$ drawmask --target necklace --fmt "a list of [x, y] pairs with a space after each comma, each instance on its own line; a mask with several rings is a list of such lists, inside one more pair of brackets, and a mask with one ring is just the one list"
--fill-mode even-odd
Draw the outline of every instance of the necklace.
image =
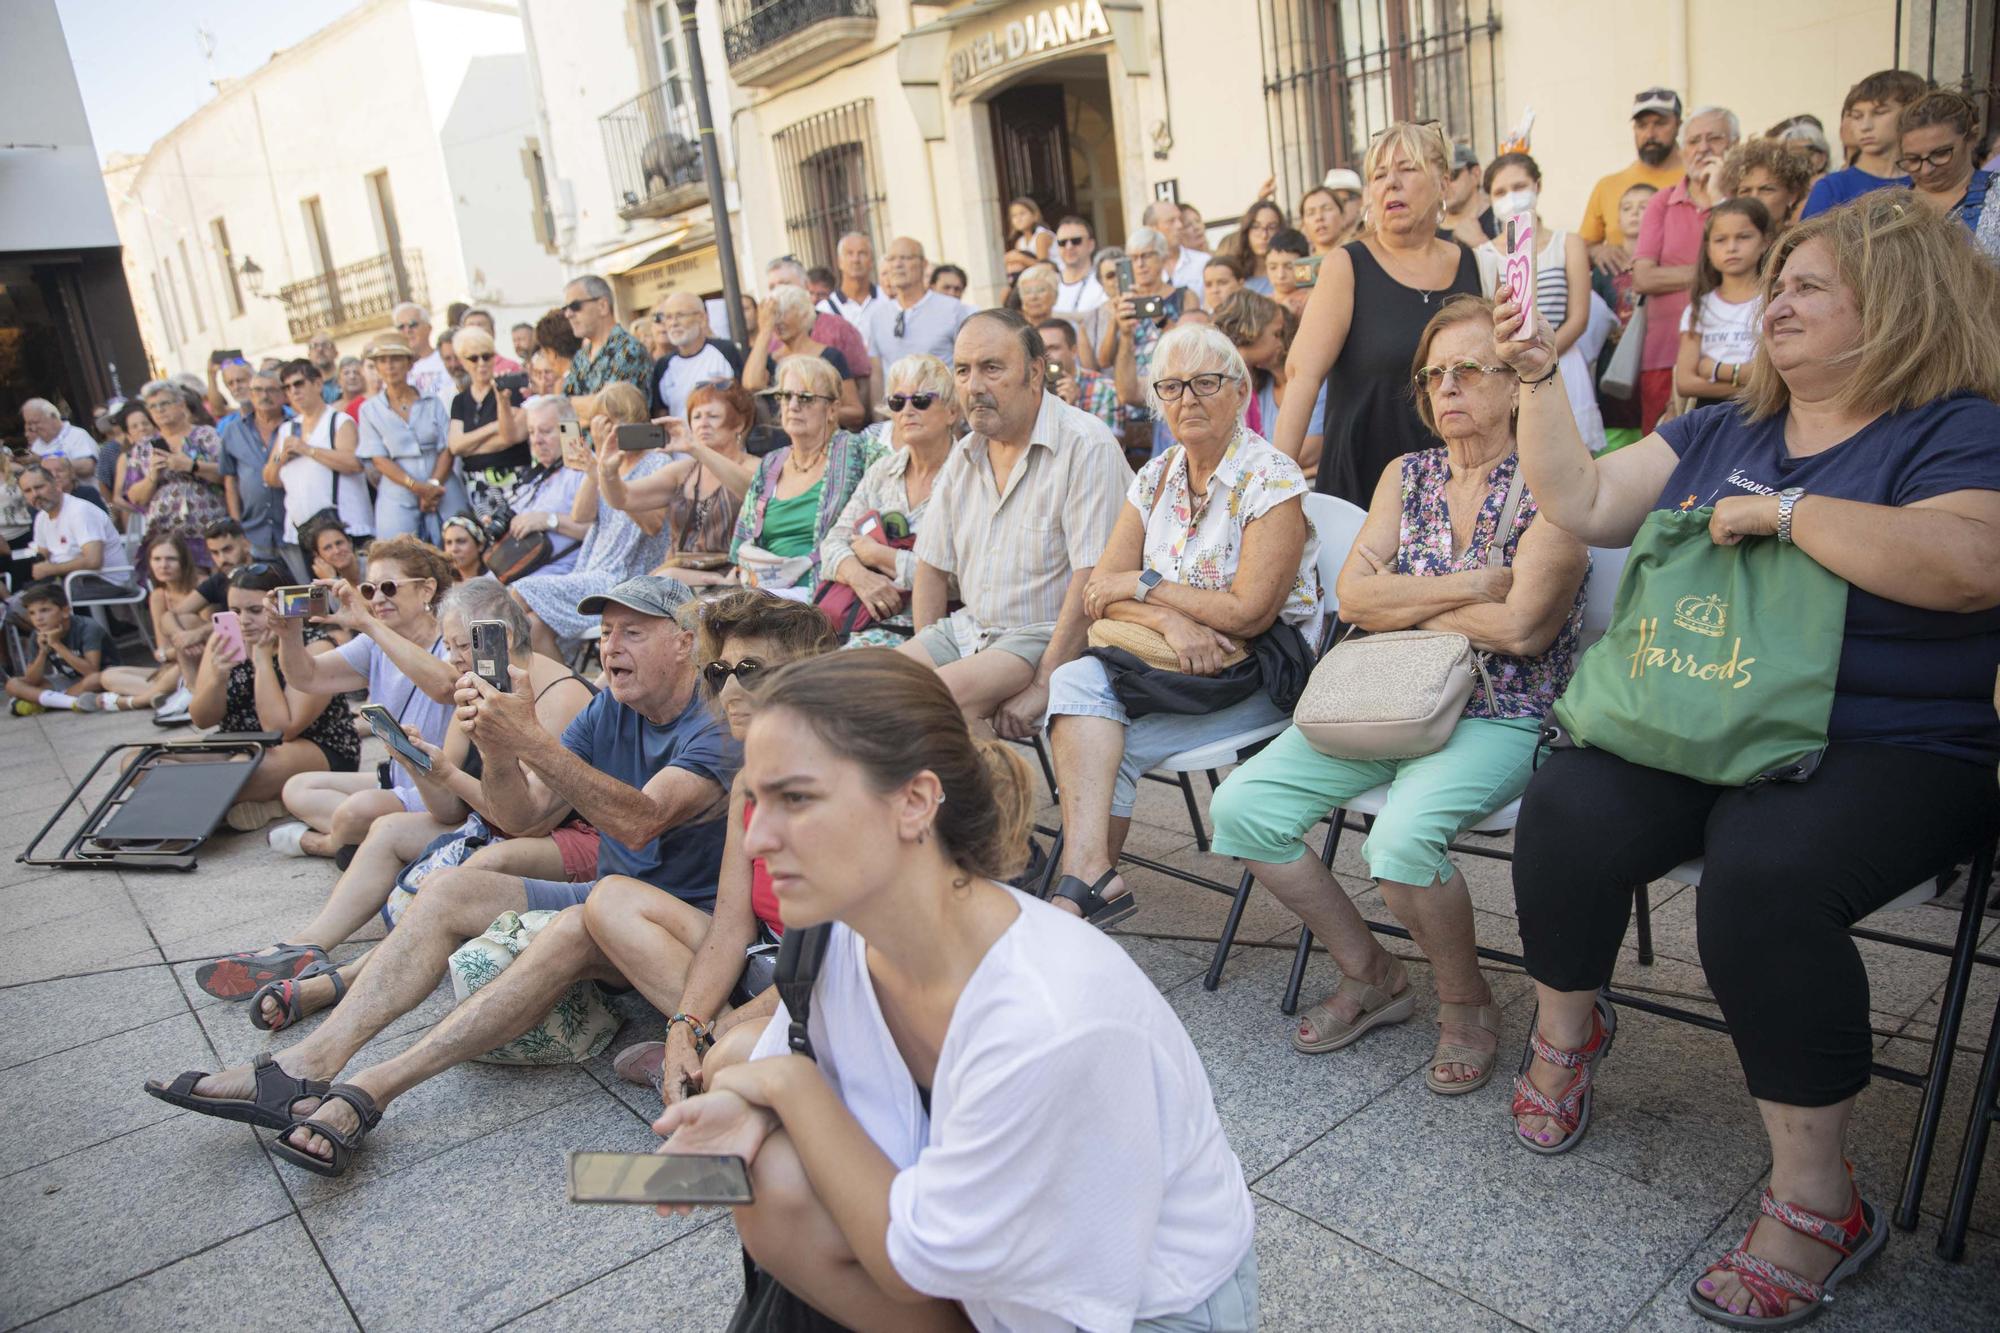
[[786, 469], [800, 475], [809, 472], [820, 465], [827, 452], [828, 444], [824, 443], [804, 462], [799, 461], [804, 455], [799, 445], [793, 446], [786, 459]]
[[[1398, 257], [1393, 266], [1384, 262], [1383, 267], [1390, 277], [1400, 285], [1417, 292], [1420, 296], [1423, 304], [1427, 307], [1434, 295], [1442, 294], [1449, 290], [1449, 281], [1446, 287], [1434, 290], [1426, 288], [1414, 282], [1404, 282], [1396, 270], [1402, 266], [1403, 261]], [[1386, 257], [1393, 252], [1385, 244], [1382, 248], [1382, 252]]]

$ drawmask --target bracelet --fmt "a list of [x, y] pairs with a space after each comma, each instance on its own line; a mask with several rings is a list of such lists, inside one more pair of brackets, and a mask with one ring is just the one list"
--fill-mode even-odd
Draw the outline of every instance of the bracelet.
[[1712, 361], [1711, 365], [1711, 369], [1708, 376], [1708, 382], [1714, 384], [1718, 382], [1719, 371], [1722, 363], [1718, 361]]
[[1740, 385], [1740, 377], [1741, 363], [1731, 363], [1731, 386]]
[[694, 1036], [697, 1056], [703, 1055], [715, 1043], [711, 1030], [695, 1017], [684, 1012], [677, 1012], [669, 1021], [667, 1031], [669, 1038], [676, 1024], [686, 1023]]
[[1559, 369], [1559, 363], [1552, 358], [1548, 369], [1541, 377], [1532, 380], [1524, 379], [1519, 382], [1523, 385], [1529, 387], [1533, 387], [1547, 382], [1555, 376]]

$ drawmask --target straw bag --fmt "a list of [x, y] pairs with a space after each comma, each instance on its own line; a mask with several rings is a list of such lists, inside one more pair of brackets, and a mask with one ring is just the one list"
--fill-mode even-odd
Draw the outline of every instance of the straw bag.
[[[1107, 618], [1092, 622], [1087, 633], [1088, 647], [1118, 649], [1130, 654], [1148, 667], [1165, 672], [1183, 672], [1179, 657], [1161, 633], [1147, 626]], [[1249, 652], [1240, 647], [1222, 659], [1221, 666], [1226, 668], [1247, 660]]]
[[[1462, 633], [1407, 630], [1376, 634], [1353, 634], [1333, 646], [1318, 663], [1294, 710], [1293, 723], [1312, 748], [1333, 758], [1392, 761], [1435, 753], [1447, 744], [1476, 684], [1483, 686], [1490, 709], [1495, 701], [1481, 654]], [[1489, 569], [1499, 564], [1519, 510], [1523, 481], [1518, 462], [1484, 563]]]

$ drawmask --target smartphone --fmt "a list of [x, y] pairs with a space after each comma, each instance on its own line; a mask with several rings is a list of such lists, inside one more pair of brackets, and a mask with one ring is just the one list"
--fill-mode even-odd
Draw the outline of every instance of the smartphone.
[[668, 438], [664, 426], [648, 423], [621, 424], [616, 426], [615, 433], [618, 449], [627, 452], [643, 452], [664, 447]]
[[1534, 259], [1535, 240], [1531, 213], [1507, 219], [1503, 233], [1505, 249], [1504, 285], [1510, 301], [1524, 311], [1533, 308], [1536, 294], [1536, 279]]
[[568, 1196], [571, 1203], [700, 1205], [709, 1204], [747, 1205], [755, 1201], [745, 1159], [736, 1155], [712, 1155], [575, 1151], [568, 1153]]
[[225, 610], [216, 611], [211, 619], [212, 635], [220, 651], [240, 660], [247, 656], [247, 649], [239, 616], [236, 612]]
[[135, 469], [143, 476], [152, 469], [154, 457], [153, 441], [149, 438], [140, 442], [134, 450], [133, 461]]
[[524, 373], [498, 375], [493, 379], [496, 387], [504, 391], [516, 391], [526, 389], [529, 384], [529, 377]]
[[241, 349], [231, 348], [212, 350], [210, 358], [210, 365], [221, 366], [241, 362], [248, 364]]
[[574, 421], [560, 421], [557, 427], [562, 450], [563, 466], [571, 470], [589, 471], [591, 458], [590, 451], [583, 441], [580, 424]]
[[290, 619], [327, 616], [331, 613], [330, 590], [325, 583], [281, 587], [276, 590], [279, 617]]
[[1130, 257], [1117, 260], [1115, 270], [1118, 289], [1120, 294], [1130, 290], [1134, 284], [1134, 272]]
[[376, 736], [381, 739], [402, 762], [413, 770], [428, 774], [432, 766], [429, 756], [414, 746], [386, 708], [379, 704], [369, 703], [361, 706], [359, 712]]
[[505, 623], [497, 620], [479, 620], [471, 623], [472, 672], [500, 692], [511, 692], [509, 629]]
[[1133, 297], [1133, 309], [1136, 319], [1158, 321], [1167, 313], [1167, 298], [1155, 295]]
[[1323, 256], [1315, 256], [1295, 261], [1293, 265], [1293, 279], [1296, 286], [1307, 289], [1316, 285], [1318, 272]]

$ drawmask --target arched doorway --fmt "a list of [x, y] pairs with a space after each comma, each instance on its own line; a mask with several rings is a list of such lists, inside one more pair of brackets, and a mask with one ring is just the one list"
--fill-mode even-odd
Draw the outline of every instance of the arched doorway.
[[1051, 227], [1065, 214], [1075, 213], [1089, 220], [1099, 245], [1121, 244], [1125, 235], [1117, 137], [1105, 60], [1100, 56], [1083, 56], [1045, 65], [988, 99], [1005, 235], [1005, 204], [1022, 194], [1036, 200]]

